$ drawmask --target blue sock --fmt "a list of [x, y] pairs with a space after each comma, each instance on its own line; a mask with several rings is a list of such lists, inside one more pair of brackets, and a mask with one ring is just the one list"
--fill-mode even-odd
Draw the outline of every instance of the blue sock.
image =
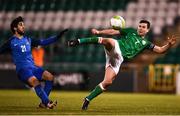
[[49, 100], [47, 95], [43, 89], [42, 89], [41, 85], [36, 85], [38, 86], [34, 87], [35, 91], [37, 95], [37, 97], [38, 95], [41, 100], [43, 104], [48, 104]]
[[53, 83], [53, 81], [50, 81], [46, 80], [45, 83], [44, 90], [47, 95], [48, 97], [52, 89]]

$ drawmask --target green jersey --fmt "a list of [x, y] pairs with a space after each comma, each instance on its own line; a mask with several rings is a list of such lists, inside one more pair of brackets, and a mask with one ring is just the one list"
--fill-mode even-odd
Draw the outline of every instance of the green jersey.
[[119, 44], [122, 54], [122, 56], [126, 59], [130, 59], [134, 57], [142, 51], [147, 48], [148, 49], [152, 49], [154, 48], [154, 44], [153, 44], [145, 38], [143, 38], [140, 36], [138, 34], [136, 30], [131, 28], [125, 28], [120, 30], [121, 38], [118, 40], [117, 40]]

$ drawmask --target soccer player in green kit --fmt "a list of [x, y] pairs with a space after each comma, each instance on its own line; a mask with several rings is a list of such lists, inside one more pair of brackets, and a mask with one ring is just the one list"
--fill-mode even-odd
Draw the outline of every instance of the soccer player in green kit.
[[148, 49], [153, 51], [154, 52], [159, 53], [163, 53], [168, 50], [171, 46], [175, 44], [176, 40], [175, 36], [169, 37], [168, 36], [167, 42], [165, 45], [161, 46], [161, 47], [154, 44], [147, 40], [145, 36], [149, 32], [150, 26], [150, 22], [146, 20], [141, 20], [139, 23], [137, 30], [129, 28], [124, 28], [119, 30], [109, 29], [102, 30], [92, 29], [92, 34], [97, 35], [121, 35], [120, 39], [116, 40], [112, 38], [96, 37], [82, 38], [68, 41], [68, 46], [75, 46], [83, 44], [98, 44], [96, 43], [103, 45], [105, 49], [106, 59], [106, 63], [104, 80], [94, 88], [94, 89], [89, 95], [85, 97], [84, 102], [82, 108], [82, 110], [86, 110], [88, 108], [89, 102], [100, 94], [107, 89], [108, 86], [110, 86], [118, 73], [122, 62], [126, 59], [130, 59], [134, 58], [134, 57], [145, 49]]

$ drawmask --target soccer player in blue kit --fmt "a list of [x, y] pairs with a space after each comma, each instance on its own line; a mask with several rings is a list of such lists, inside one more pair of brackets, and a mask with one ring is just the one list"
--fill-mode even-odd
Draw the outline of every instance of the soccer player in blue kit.
[[[39, 45], [43, 46], [48, 45], [57, 41], [64, 33], [68, 31], [68, 29], [66, 29], [62, 31], [57, 35], [46, 39], [32, 39], [26, 36], [24, 36], [25, 32], [25, 27], [23, 19], [21, 16], [19, 16], [12, 21], [10, 26], [11, 28], [11, 30], [14, 35], [4, 44], [0, 47], [0, 54], [8, 51], [11, 53], [13, 61], [16, 66], [16, 72], [18, 76], [19, 79], [26, 84], [30, 85], [29, 86], [34, 88], [35, 92], [40, 99], [41, 99], [41, 103], [39, 105], [40, 109], [41, 108], [53, 109], [57, 104], [57, 101], [51, 101], [48, 97], [52, 89], [53, 84], [53, 80], [54, 78], [52, 74], [46, 70], [42, 69], [41, 67], [35, 66], [32, 56], [31, 51], [31, 46], [35, 47]], [[45, 81], [45, 85], [43, 88], [40, 83], [41, 81]]]

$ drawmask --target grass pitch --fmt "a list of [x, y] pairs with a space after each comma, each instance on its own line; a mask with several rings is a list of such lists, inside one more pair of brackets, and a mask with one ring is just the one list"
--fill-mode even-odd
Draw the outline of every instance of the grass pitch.
[[54, 109], [50, 110], [44, 109], [39, 109], [35, 107], [37, 107], [39, 103], [39, 99], [37, 97], [34, 92], [27, 90], [0, 90], [0, 115], [5, 115], [9, 114], [12, 115], [16, 114], [17, 115], [32, 115], [30, 114], [37, 115], [148, 115], [180, 115], [180, 96], [173, 95], [151, 94], [138, 94], [128, 93], [130, 94], [124, 93], [112, 93], [108, 92], [104, 93], [96, 98], [91, 102], [88, 110], [86, 111], [81, 111], [82, 99], [90, 92], [85, 92], [57, 91], [53, 91], [51, 94], [50, 98], [55, 99], [58, 101], [58, 106]]

